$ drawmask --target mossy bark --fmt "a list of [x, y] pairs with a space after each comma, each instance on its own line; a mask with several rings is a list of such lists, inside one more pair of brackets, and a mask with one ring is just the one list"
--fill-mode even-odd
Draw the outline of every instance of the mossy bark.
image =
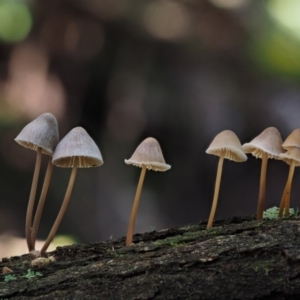
[[[134, 236], [135, 245], [125, 247], [125, 238], [99, 243], [61, 247], [48, 254], [54, 256], [56, 260], [47, 266], [39, 268], [30, 266], [30, 259], [28, 255], [1, 260], [0, 267], [12, 268], [15, 279], [5, 283], [5, 275], [0, 275], [0, 299], [136, 299], [273, 299], [300, 299], [300, 217], [276, 220], [257, 221], [250, 217], [216, 222], [211, 229], [206, 230], [206, 222], [195, 224]], [[29, 279], [22, 277], [29, 269], [39, 272], [43, 275]]]

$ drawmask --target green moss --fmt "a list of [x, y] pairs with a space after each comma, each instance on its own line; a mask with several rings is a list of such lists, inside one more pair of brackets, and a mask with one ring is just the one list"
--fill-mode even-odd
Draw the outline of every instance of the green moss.
[[272, 264], [274, 267], [274, 263], [277, 263], [273, 260], [263, 260], [261, 261], [257, 261], [253, 267], [254, 271], [256, 272], [263, 271], [265, 276], [268, 276], [270, 271], [272, 271]]
[[269, 274], [270, 269], [269, 268], [265, 268], [264, 271], [265, 271], [265, 275], [268, 276]]
[[[263, 214], [263, 218], [268, 219], [277, 219], [278, 217], [279, 211], [279, 207], [274, 206], [274, 207], [267, 209]], [[297, 207], [296, 209], [292, 208], [289, 209], [289, 215], [292, 216], [297, 216], [299, 213], [299, 208]]]
[[28, 269], [26, 274], [21, 277], [23, 277], [29, 279], [41, 276], [42, 276], [44, 275], [40, 272], [29, 269]]
[[170, 243], [170, 246], [174, 247], [179, 246], [181, 246], [185, 244], [181, 242], [182, 243], [179, 243], [174, 241]]
[[9, 275], [4, 276], [4, 282], [7, 282], [12, 281], [17, 279], [17, 277], [16, 276], [12, 274], [7, 274]]

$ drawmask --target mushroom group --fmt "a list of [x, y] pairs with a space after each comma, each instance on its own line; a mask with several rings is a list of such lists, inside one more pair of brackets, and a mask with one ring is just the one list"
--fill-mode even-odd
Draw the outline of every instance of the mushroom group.
[[[59, 143], [58, 126], [56, 118], [51, 113], [44, 113], [25, 126], [15, 140], [19, 144], [27, 148], [37, 151], [37, 156], [36, 161], [26, 215], [25, 228], [25, 233], [28, 250], [34, 255], [43, 255], [54, 237], [67, 208], [74, 184], [77, 172], [77, 168], [86, 168], [100, 166], [104, 163], [99, 149], [95, 143], [82, 127], [77, 127], [70, 131]], [[45, 243], [40, 252], [35, 253], [35, 243], [39, 225], [52, 174], [53, 165], [66, 168], [72, 168], [72, 170], [68, 186], [61, 208]], [[35, 215], [34, 220], [32, 220], [33, 211], [42, 159], [42, 154], [50, 155], [42, 189]]]
[[289, 215], [292, 181], [293, 179], [295, 167], [300, 166], [300, 129], [296, 129], [288, 136], [284, 142], [282, 142], [281, 136], [278, 130], [272, 126], [266, 129], [249, 143], [247, 143], [242, 146], [245, 153], [250, 153], [257, 158], [261, 158], [262, 162], [260, 184], [259, 195], [257, 209], [257, 219], [259, 220], [263, 218], [263, 214], [265, 199], [267, 163], [269, 157], [286, 162], [290, 166], [287, 181], [282, 194], [279, 210], [278, 217], [282, 217], [284, 211], [287, 218]]
[[[35, 243], [43, 209], [50, 183], [53, 167], [72, 168], [69, 181], [61, 207], [50, 232], [39, 254], [44, 255], [55, 235], [66, 211], [72, 192], [78, 168], [87, 168], [101, 166], [103, 162], [101, 152], [94, 141], [82, 127], [75, 127], [59, 142], [58, 126], [57, 121], [51, 113], [44, 113], [24, 127], [15, 140], [21, 145], [37, 152], [36, 160], [26, 214], [25, 229], [26, 240], [29, 252], [35, 252]], [[290, 202], [292, 183], [295, 167], [300, 166], [300, 129], [294, 130], [283, 143], [280, 134], [276, 127], [268, 127], [251, 141], [242, 145], [234, 132], [230, 130], [225, 130], [216, 135], [206, 151], [206, 153], [215, 155], [219, 157], [214, 192], [211, 209], [206, 229], [212, 228], [216, 212], [218, 202], [224, 159], [231, 160], [237, 162], [243, 162], [247, 160], [246, 154], [250, 154], [262, 160], [261, 165], [257, 210], [257, 219], [262, 220], [265, 205], [266, 191], [267, 167], [269, 158], [284, 161], [290, 166], [287, 181], [281, 199], [279, 213], [280, 218], [285, 210], [285, 216], [289, 216]], [[141, 171], [129, 221], [126, 240], [126, 246], [130, 246], [133, 241], [133, 234], [146, 171], [151, 170], [163, 172], [168, 170], [172, 167], [166, 163], [159, 144], [155, 138], [150, 137], [142, 141], [129, 159], [125, 159], [125, 163], [140, 167]], [[49, 159], [43, 185], [34, 218], [33, 213], [42, 159], [42, 154], [48, 155]]]

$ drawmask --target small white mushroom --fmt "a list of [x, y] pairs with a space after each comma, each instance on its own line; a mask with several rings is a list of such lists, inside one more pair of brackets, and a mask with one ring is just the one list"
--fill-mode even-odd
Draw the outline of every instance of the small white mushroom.
[[283, 148], [287, 150], [288, 150], [294, 147], [300, 147], [300, 128], [293, 130], [290, 134], [285, 140], [282, 145]]
[[[50, 113], [44, 113], [28, 124], [26, 125], [15, 139], [16, 142], [27, 148], [37, 151], [37, 155], [35, 167], [26, 215], [25, 230], [26, 239], [29, 252], [34, 250], [35, 232], [32, 228], [32, 216], [40, 170], [42, 155], [41, 153], [52, 156], [59, 139], [57, 119]], [[49, 178], [48, 181], [44, 184], [42, 192], [44, 199], [46, 196], [50, 180]], [[50, 162], [50, 167], [47, 168], [46, 177], [51, 177], [52, 167]], [[41, 215], [42, 206], [37, 210]], [[36, 229], [37, 229], [39, 221], [35, 225]]]
[[259, 194], [257, 208], [257, 220], [261, 220], [263, 217], [263, 213], [265, 201], [266, 189], [266, 185], [267, 163], [269, 158], [280, 159], [279, 156], [284, 150], [282, 146], [282, 141], [281, 136], [278, 130], [274, 127], [270, 127], [265, 129], [261, 134], [254, 138], [251, 142], [245, 143], [242, 147], [245, 153], [250, 153], [257, 158], [262, 159], [260, 181]]
[[206, 153], [215, 155], [219, 156], [219, 160], [216, 179], [214, 195], [212, 205], [211, 211], [207, 225], [207, 229], [212, 227], [218, 201], [218, 197], [220, 188], [221, 179], [223, 164], [224, 159], [228, 159], [237, 162], [243, 162], [247, 160], [247, 157], [243, 151], [239, 140], [235, 133], [230, 130], [224, 130], [215, 137], [206, 151]]
[[147, 168], [149, 170], [159, 171], [163, 172], [168, 170], [172, 167], [170, 165], [166, 164], [159, 144], [157, 140], [151, 137], [149, 137], [142, 142], [137, 148], [129, 160], [125, 159], [125, 163], [140, 167], [142, 168], [140, 177], [133, 205], [129, 223], [127, 234], [126, 242], [126, 246], [128, 246], [132, 243], [135, 224], [138, 209], [141, 193], [146, 172]]
[[69, 182], [67, 189], [61, 208], [50, 232], [44, 245], [41, 250], [41, 255], [43, 255], [47, 249], [55, 235], [58, 228], [67, 208], [70, 199], [74, 184], [77, 172], [77, 168], [87, 168], [99, 166], [103, 165], [103, 160], [99, 149], [95, 143], [92, 139], [82, 127], [76, 127], [69, 132], [59, 143], [56, 148], [53, 156], [52, 163], [56, 166], [64, 168], [72, 168], [72, 170]]

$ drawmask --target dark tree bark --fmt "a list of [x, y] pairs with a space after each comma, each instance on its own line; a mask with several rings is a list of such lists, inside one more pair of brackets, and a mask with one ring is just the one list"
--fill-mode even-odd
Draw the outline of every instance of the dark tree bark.
[[[0, 299], [131, 299], [273, 299], [300, 299], [300, 217], [286, 219], [257, 221], [249, 217], [216, 222], [213, 228], [206, 230], [206, 223], [195, 224], [134, 236], [135, 245], [124, 247], [125, 239], [90, 244], [61, 247], [48, 254], [54, 256], [56, 260], [47, 266], [39, 268], [31, 266], [29, 255], [2, 260], [0, 267], [7, 267], [13, 270], [14, 279], [6, 282], [8, 275], [0, 275]], [[30, 279], [23, 277], [29, 270], [42, 273]]]

